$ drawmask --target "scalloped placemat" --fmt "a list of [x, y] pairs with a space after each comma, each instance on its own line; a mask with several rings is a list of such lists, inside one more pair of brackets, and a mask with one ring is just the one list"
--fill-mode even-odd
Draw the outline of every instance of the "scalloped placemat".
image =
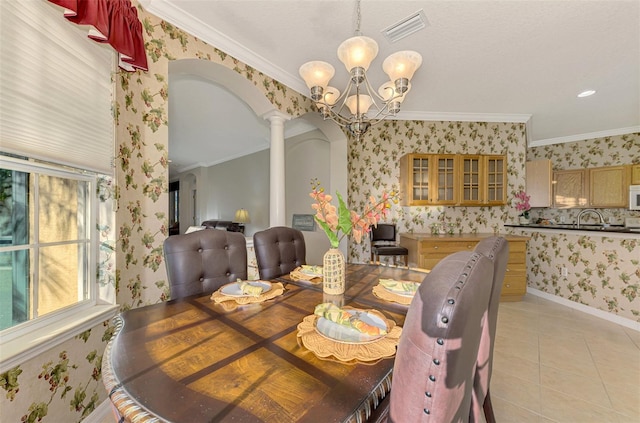
[[373, 287], [372, 291], [375, 296], [386, 301], [395, 302], [404, 305], [410, 305], [411, 301], [412, 301], [413, 297], [409, 297], [400, 295], [392, 292], [386, 289], [382, 285], [378, 284]]
[[238, 304], [242, 305], [246, 304], [259, 303], [276, 297], [283, 294], [284, 290], [283, 284], [279, 282], [272, 282], [270, 290], [256, 297], [250, 296], [244, 296], [240, 297], [230, 296], [223, 294], [218, 290], [211, 295], [210, 299], [217, 303], [222, 303], [232, 301]]
[[366, 343], [345, 343], [332, 340], [318, 333], [316, 329], [316, 321], [319, 317], [316, 314], [307, 316], [298, 325], [297, 339], [299, 344], [305, 347], [320, 358], [339, 361], [339, 362], [353, 364], [357, 363], [370, 364], [374, 364], [378, 362], [382, 359], [393, 357], [395, 354], [402, 328], [396, 325], [394, 321], [387, 318], [379, 312], [375, 310], [362, 310], [371, 313], [375, 313], [387, 322], [387, 326], [390, 328], [388, 334], [377, 340]]
[[290, 278], [294, 281], [305, 281], [309, 282], [313, 284], [317, 284], [322, 283], [323, 279], [322, 277], [311, 277], [308, 275], [301, 272], [302, 267], [298, 267], [291, 271], [290, 274]]

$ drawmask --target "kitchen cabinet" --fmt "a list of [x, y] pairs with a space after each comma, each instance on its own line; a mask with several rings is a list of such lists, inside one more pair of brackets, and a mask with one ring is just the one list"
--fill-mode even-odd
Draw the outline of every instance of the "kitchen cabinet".
[[[400, 245], [407, 248], [409, 252], [409, 263], [420, 268], [431, 269], [446, 256], [459, 251], [473, 251], [476, 245], [481, 240], [494, 234], [479, 234], [435, 235], [424, 233], [400, 233]], [[503, 235], [509, 243], [509, 257], [501, 294], [501, 301], [520, 301], [526, 292], [527, 281], [526, 264], [526, 253], [528, 237], [511, 235]]]
[[606, 167], [592, 168], [588, 169], [589, 189], [589, 207], [607, 207], [611, 208], [628, 206], [628, 187], [629, 183], [628, 172], [630, 170], [628, 166], [610, 166]]
[[462, 155], [460, 162], [460, 174], [459, 178], [460, 188], [460, 199], [459, 203], [462, 205], [476, 205], [482, 202], [483, 198], [484, 174], [482, 170], [484, 166], [482, 155]]
[[630, 184], [633, 185], [640, 185], [640, 164], [633, 164], [635, 165], [631, 165], [631, 175], [630, 180], [631, 178]]
[[424, 205], [431, 204], [431, 197], [429, 188], [431, 163], [431, 156], [424, 154], [408, 154], [400, 158], [400, 197], [401, 205], [407, 206], [412, 205]]
[[530, 203], [531, 207], [551, 207], [552, 203], [552, 167], [550, 159], [541, 159], [526, 162], [526, 186], [525, 191], [530, 197]]
[[506, 190], [507, 184], [506, 157], [502, 155], [474, 155], [409, 153], [400, 159], [400, 185], [401, 205], [406, 206], [433, 205], [458, 205], [467, 206], [500, 205], [506, 204]]
[[553, 203], [555, 208], [573, 208], [588, 207], [588, 201], [589, 190], [588, 179], [588, 173], [586, 169], [573, 169], [569, 170], [558, 170], [553, 172], [554, 188], [554, 201]]
[[494, 205], [499, 205], [506, 204], [506, 191], [507, 183], [506, 160], [505, 156], [501, 155], [491, 155], [489, 156], [484, 156], [486, 179], [486, 195], [485, 204]]

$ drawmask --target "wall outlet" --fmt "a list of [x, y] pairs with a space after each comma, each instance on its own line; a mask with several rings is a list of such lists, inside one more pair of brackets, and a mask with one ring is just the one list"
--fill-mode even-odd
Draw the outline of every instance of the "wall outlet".
[[561, 276], [566, 277], [568, 276], [568, 269], [564, 266], [562, 266], [561, 269]]

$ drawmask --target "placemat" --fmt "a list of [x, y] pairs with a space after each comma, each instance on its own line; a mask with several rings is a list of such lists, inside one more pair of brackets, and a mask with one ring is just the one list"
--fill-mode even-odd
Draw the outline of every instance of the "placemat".
[[291, 271], [290, 274], [290, 278], [295, 281], [305, 281], [309, 282], [313, 284], [317, 284], [322, 283], [323, 279], [322, 277], [311, 277], [308, 275], [301, 272], [302, 268], [303, 267], [298, 267]]
[[332, 340], [318, 333], [316, 329], [316, 320], [320, 317], [314, 314], [307, 316], [298, 325], [297, 339], [299, 344], [305, 347], [320, 358], [332, 360], [352, 364], [358, 363], [369, 364], [374, 364], [385, 358], [389, 358], [394, 356], [396, 352], [396, 348], [402, 331], [401, 327], [397, 326], [393, 320], [387, 318], [379, 312], [375, 310], [363, 310], [365, 311], [376, 314], [386, 321], [389, 329], [388, 334], [377, 340], [366, 343], [345, 343]]
[[412, 301], [413, 297], [409, 297], [400, 295], [392, 292], [386, 289], [382, 285], [378, 284], [373, 287], [372, 291], [375, 296], [386, 301], [395, 302], [404, 305], [410, 305], [411, 301]]
[[259, 303], [276, 297], [283, 294], [284, 290], [283, 284], [279, 282], [272, 282], [270, 290], [256, 297], [252, 296], [246, 296], [238, 297], [225, 295], [218, 290], [213, 293], [210, 298], [215, 302], [220, 303], [231, 301], [242, 305], [246, 304]]

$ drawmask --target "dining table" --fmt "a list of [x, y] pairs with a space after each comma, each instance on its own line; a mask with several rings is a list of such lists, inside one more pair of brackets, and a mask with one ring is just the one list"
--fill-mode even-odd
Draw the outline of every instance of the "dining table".
[[301, 340], [299, 327], [305, 318], [313, 315], [316, 305], [329, 302], [345, 309], [375, 310], [399, 328], [403, 325], [408, 305], [381, 298], [373, 292], [380, 279], [422, 282], [426, 275], [423, 270], [372, 264], [346, 264], [345, 291], [342, 295], [323, 294], [322, 283], [294, 279], [288, 274], [268, 282], [283, 287], [281, 294], [265, 301], [244, 304], [213, 301], [211, 292], [124, 311], [114, 318], [115, 331], [106, 348], [102, 365], [103, 381], [116, 414], [122, 422], [310, 422], [364, 422], [390, 389], [395, 350], [390, 355], [374, 360], [341, 360], [334, 356], [322, 357], [309, 349]]

